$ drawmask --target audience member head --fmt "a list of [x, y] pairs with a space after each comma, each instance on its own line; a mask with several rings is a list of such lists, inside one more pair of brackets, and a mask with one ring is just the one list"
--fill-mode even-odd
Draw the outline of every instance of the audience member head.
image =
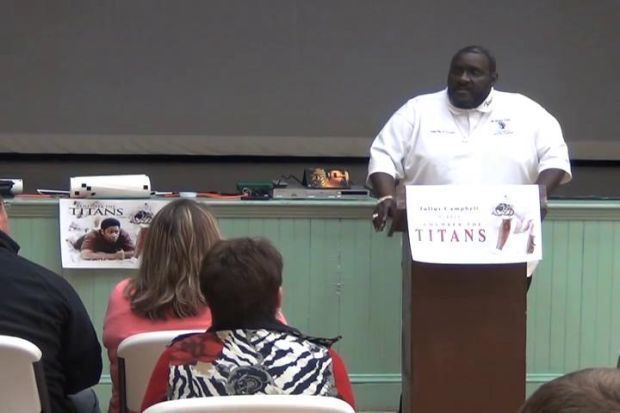
[[180, 318], [197, 315], [201, 307], [205, 305], [205, 300], [201, 292], [199, 276], [202, 262], [209, 249], [221, 236], [216, 219], [205, 207], [192, 200], [182, 199], [169, 203], [158, 212], [151, 222], [145, 241], [141, 264], [137, 276], [128, 286], [126, 292], [131, 302], [132, 310], [137, 314], [150, 319], [163, 319], [169, 316], [175, 316]]
[[245, 327], [257, 322], [274, 320], [277, 311], [281, 303], [282, 270], [283, 266], [282, 256], [274, 246], [266, 239], [240, 238], [220, 241], [214, 245], [205, 257], [200, 277], [201, 288], [212, 314], [214, 327], [235, 329]]
[[536, 392], [531, 395], [522, 407], [519, 413], [620, 413], [620, 369], [614, 368], [589, 368], [564, 375], [541, 386]]

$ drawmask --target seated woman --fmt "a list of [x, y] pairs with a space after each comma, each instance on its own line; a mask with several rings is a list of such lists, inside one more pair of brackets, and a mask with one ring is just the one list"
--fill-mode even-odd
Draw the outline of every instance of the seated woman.
[[[170, 203], [160, 210], [153, 219], [146, 237], [139, 270], [135, 278], [123, 280], [115, 286], [109, 299], [103, 330], [103, 342], [108, 351], [112, 384], [112, 395], [109, 406], [108, 412], [115, 413], [119, 411], [117, 349], [122, 340], [132, 335], [149, 331], [187, 329], [208, 329], [211, 325], [211, 315], [200, 288], [199, 273], [201, 264], [210, 247], [222, 238], [215, 217], [204, 207], [192, 200], [182, 199]], [[279, 312], [279, 319], [285, 319]]]
[[216, 243], [206, 256], [200, 276], [201, 289], [213, 316], [213, 323], [207, 332], [181, 336], [162, 354], [152, 374], [142, 405], [142, 410], [163, 400], [230, 395], [276, 394], [329, 396], [341, 398], [354, 407], [354, 397], [345, 366], [338, 354], [329, 347], [338, 339], [313, 338], [278, 321], [276, 315], [282, 299], [281, 285], [283, 264], [281, 255], [267, 240], [240, 238]]

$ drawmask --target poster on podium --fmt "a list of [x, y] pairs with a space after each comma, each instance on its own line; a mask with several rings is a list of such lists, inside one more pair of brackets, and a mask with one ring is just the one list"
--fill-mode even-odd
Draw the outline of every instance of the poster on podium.
[[60, 240], [62, 264], [63, 268], [138, 268], [139, 260], [147, 230], [153, 217], [168, 201], [144, 199], [136, 200], [90, 199], [60, 199], [59, 204]]
[[422, 262], [452, 264], [478, 264], [532, 262], [542, 259], [542, 239], [539, 194], [538, 185], [508, 185], [486, 186], [450, 185], [413, 185], [406, 187], [407, 218], [412, 260]]

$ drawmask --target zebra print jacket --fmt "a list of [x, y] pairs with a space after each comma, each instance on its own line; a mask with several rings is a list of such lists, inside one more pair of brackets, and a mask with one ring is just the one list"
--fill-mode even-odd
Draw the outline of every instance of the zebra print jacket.
[[258, 394], [299, 394], [328, 396], [341, 398], [355, 408], [354, 396], [345, 366], [341, 358], [330, 346], [340, 338], [330, 339], [308, 337], [298, 331], [275, 320], [264, 323], [233, 330], [212, 327], [204, 333], [192, 334], [177, 337], [161, 356], [152, 374], [142, 405], [142, 410], [160, 401], [186, 398], [231, 395]]

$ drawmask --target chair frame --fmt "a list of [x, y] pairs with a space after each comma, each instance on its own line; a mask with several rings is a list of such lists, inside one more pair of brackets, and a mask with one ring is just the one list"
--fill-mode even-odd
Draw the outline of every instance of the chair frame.
[[281, 413], [295, 412], [300, 413], [355, 413], [354, 408], [344, 401], [334, 397], [302, 395], [237, 395], [233, 396], [225, 396], [203, 397], [166, 401], [158, 403], [146, 409], [143, 413], [169, 413], [173, 412], [188, 413], [218, 413], [225, 412], [230, 413], [239, 411], [245, 413], [253, 412], [260, 413], [274, 412]]
[[[201, 333], [205, 331], [204, 329], [188, 329], [184, 330], [159, 330], [140, 333], [127, 337], [120, 342], [117, 352], [118, 378], [119, 394], [119, 409], [121, 413], [127, 413], [130, 411], [127, 405], [127, 368], [125, 358], [121, 356], [122, 350], [125, 347], [133, 345], [133, 342], [145, 338], [155, 337], [159, 335], [162, 340], [153, 340], [161, 343], [161, 352], [177, 337], [184, 334]], [[155, 358], [151, 367], [151, 371], [155, 366], [157, 361]]]
[[42, 361], [41, 360], [33, 363], [33, 367], [35, 379], [37, 385], [39, 398], [41, 406], [41, 413], [52, 413], [51, 403], [50, 399]]
[[18, 337], [7, 335], [0, 335], [3, 345], [7, 345], [7, 347], [18, 348], [24, 352], [30, 354], [38, 359], [32, 362], [32, 369], [41, 410], [41, 413], [52, 413], [51, 403], [48, 390], [42, 359], [42, 353], [38, 346], [28, 340]]

